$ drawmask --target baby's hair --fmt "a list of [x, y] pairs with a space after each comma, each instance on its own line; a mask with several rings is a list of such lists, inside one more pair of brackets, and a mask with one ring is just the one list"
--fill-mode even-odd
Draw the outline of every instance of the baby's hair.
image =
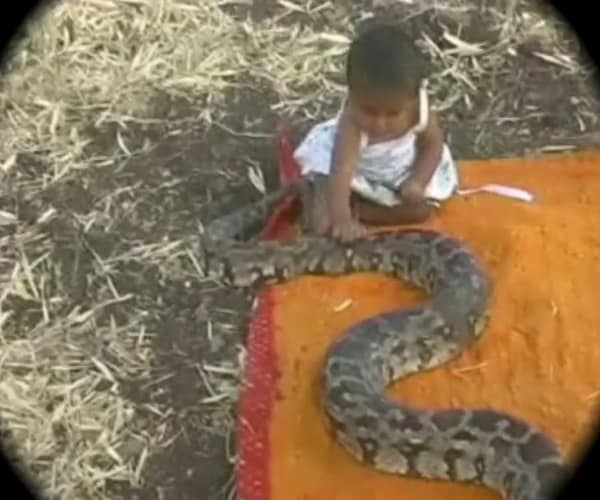
[[348, 52], [346, 67], [346, 80], [350, 90], [372, 88], [386, 90], [396, 90], [416, 95], [421, 82], [427, 75], [427, 66], [426, 62], [414, 43], [400, 28], [394, 25], [385, 23], [377, 23], [366, 29], [353, 41]]

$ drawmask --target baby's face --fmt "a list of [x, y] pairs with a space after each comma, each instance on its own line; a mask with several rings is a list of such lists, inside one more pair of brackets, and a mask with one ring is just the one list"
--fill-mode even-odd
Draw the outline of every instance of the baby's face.
[[349, 96], [349, 109], [350, 115], [357, 125], [363, 131], [371, 138], [381, 140], [391, 139], [406, 132], [418, 122], [418, 96], [409, 97], [404, 93], [391, 91], [381, 92], [358, 90], [352, 90]]

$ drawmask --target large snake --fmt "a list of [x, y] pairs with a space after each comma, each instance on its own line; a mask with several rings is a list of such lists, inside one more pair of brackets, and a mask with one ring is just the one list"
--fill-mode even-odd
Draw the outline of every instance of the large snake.
[[325, 238], [306, 236], [284, 243], [252, 239], [272, 209], [293, 187], [287, 186], [267, 195], [261, 200], [220, 217], [206, 225], [201, 240], [201, 259], [205, 274], [233, 287], [249, 287], [271, 282], [279, 283], [304, 274], [339, 275], [355, 272], [378, 272], [393, 276], [424, 289], [430, 294], [430, 301], [421, 307], [397, 310], [372, 317], [349, 328], [327, 353], [323, 374], [323, 401], [338, 440], [350, 454], [363, 463], [383, 472], [434, 480], [448, 480], [485, 486], [498, 492], [508, 500], [551, 500], [567, 477], [567, 467], [556, 445], [540, 431], [518, 418], [490, 409], [471, 410], [465, 409], [423, 410], [386, 397], [386, 387], [394, 381], [414, 373], [436, 367], [457, 356], [481, 336], [487, 326], [492, 292], [491, 281], [470, 251], [458, 240], [431, 230], [410, 229], [395, 233], [380, 233], [347, 245]]

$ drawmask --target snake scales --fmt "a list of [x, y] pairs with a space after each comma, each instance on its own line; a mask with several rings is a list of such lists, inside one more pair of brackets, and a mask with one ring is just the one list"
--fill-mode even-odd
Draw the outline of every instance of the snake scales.
[[420, 409], [386, 398], [385, 387], [397, 379], [438, 366], [456, 356], [481, 336], [487, 325], [489, 300], [492, 292], [491, 282], [472, 254], [457, 240], [433, 231], [409, 230], [394, 234], [379, 234], [349, 245], [342, 245], [325, 238], [302, 237], [290, 243], [275, 243], [252, 238], [275, 205], [294, 187], [280, 189], [261, 200], [212, 221], [205, 228], [201, 241], [201, 261], [207, 275], [234, 287], [248, 287], [271, 282], [282, 282], [303, 274], [341, 275], [353, 272], [381, 272], [404, 280], [428, 291], [432, 299], [422, 307], [398, 310], [373, 317], [350, 328], [331, 348], [326, 357], [323, 376], [324, 405], [339, 441], [356, 459], [380, 471], [427, 479], [456, 481], [487, 486], [509, 500], [550, 500], [567, 476], [567, 468], [557, 448], [549, 438], [525, 422], [494, 410], [447, 409], [438, 411]]

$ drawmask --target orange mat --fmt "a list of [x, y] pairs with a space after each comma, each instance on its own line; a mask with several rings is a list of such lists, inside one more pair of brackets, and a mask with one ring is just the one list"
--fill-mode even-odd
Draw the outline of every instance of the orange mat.
[[[572, 461], [594, 431], [600, 378], [600, 309], [597, 298], [600, 279], [600, 151], [530, 159], [462, 162], [463, 188], [495, 182], [526, 188], [539, 198], [532, 205], [484, 193], [451, 200], [428, 226], [464, 239], [482, 260], [496, 283], [491, 323], [486, 335], [475, 347], [444, 367], [403, 380], [392, 387], [389, 394], [425, 408], [491, 407], [521, 416], [553, 436]], [[239, 423], [240, 448], [239, 491], [241, 500], [356, 500], [374, 497], [381, 500], [418, 500], [428, 498], [448, 500], [494, 500], [500, 497], [482, 488], [401, 478], [377, 473], [353, 461], [329, 433], [328, 423], [319, 402], [319, 380], [325, 350], [343, 329], [364, 318], [397, 307], [417, 303], [423, 298], [391, 278], [365, 274], [338, 278], [305, 277], [264, 291], [250, 335], [246, 377], [242, 398]]]

